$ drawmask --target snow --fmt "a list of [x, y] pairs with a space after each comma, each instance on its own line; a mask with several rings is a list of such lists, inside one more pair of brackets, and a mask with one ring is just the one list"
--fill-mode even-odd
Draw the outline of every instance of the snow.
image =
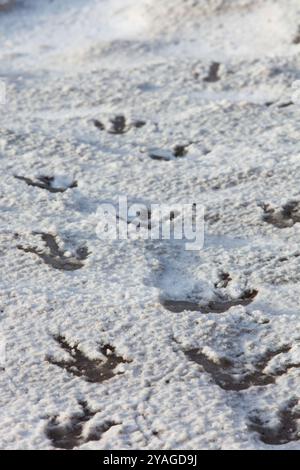
[[[0, 2], [0, 7], [0, 76], [6, 87], [6, 102], [0, 102], [0, 242], [1, 264], [0, 293], [0, 402], [1, 406], [0, 445], [2, 449], [50, 449], [56, 446], [55, 426], [64, 428], [73, 448], [88, 449], [299, 449], [300, 332], [299, 327], [299, 245], [300, 227], [296, 209], [285, 216], [282, 207], [291, 200], [299, 201], [300, 108], [295, 97], [300, 63], [297, 40], [300, 12], [297, 0], [138, 0], [31, 0]], [[205, 247], [197, 253], [185, 250], [185, 240], [101, 240], [97, 234], [100, 203], [118, 203], [119, 196], [127, 196], [131, 203], [151, 205], [196, 202], [205, 207]], [[112, 377], [101, 382], [87, 381], [86, 370], [77, 376], [66, 364], [77, 349], [90, 366], [117, 358]], [[185, 308], [175, 313], [163, 305], [166, 299], [200, 306], [198, 311]], [[126, 121], [124, 133], [111, 133], [111, 119], [124, 114]], [[50, 189], [30, 185], [14, 176], [30, 178], [35, 184], [41, 176], [51, 178]], [[174, 154], [175, 145], [187, 145], [187, 153], [178, 159]], [[72, 426], [81, 428], [81, 440], [72, 442]], [[215, 80], [209, 76], [211, 63], [220, 63]], [[264, 206], [274, 209], [272, 223], [264, 217]], [[212, 304], [222, 301], [225, 311], [213, 313]], [[246, 293], [254, 289], [258, 294], [244, 303]], [[286, 217], [284, 227], [278, 227], [278, 216]], [[246, 383], [244, 389], [236, 390], [236, 383]], [[145, 121], [143, 127], [135, 127], [136, 120]], [[95, 119], [105, 128], [95, 127]]]

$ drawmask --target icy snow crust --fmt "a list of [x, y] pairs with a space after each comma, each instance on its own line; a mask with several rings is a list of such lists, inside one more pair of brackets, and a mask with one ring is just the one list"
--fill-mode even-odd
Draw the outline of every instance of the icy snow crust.
[[[93, 449], [299, 449], [300, 387], [299, 275], [300, 203], [299, 181], [300, 163], [300, 105], [291, 103], [292, 83], [299, 78], [300, 11], [298, 1], [184, 0], [52, 0], [18, 0], [0, 9], [0, 74], [7, 87], [6, 105], [1, 105], [0, 147], [1, 269], [0, 296], [0, 335], [6, 339], [6, 367], [0, 371], [1, 393], [0, 447], [4, 449], [88, 448]], [[131, 201], [158, 202], [200, 202], [206, 209], [206, 248], [198, 253], [185, 251], [185, 242], [137, 241], [103, 242], [97, 237], [98, 205], [105, 201], [117, 202], [119, 195], [127, 195]], [[147, 123], [141, 128], [131, 126], [122, 134], [108, 132], [109, 119], [122, 114], [128, 123], [138, 119]], [[149, 157], [149, 148], [169, 153], [177, 144], [190, 144], [184, 157], [158, 161]], [[94, 125], [95, 118], [103, 124], [104, 130]]]

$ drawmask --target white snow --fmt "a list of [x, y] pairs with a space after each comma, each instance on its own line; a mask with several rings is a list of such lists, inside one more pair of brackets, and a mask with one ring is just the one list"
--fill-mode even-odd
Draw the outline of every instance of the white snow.
[[[6, 85], [6, 103], [0, 103], [0, 243], [1, 265], [0, 292], [0, 341], [6, 341], [5, 370], [0, 369], [0, 449], [50, 449], [55, 445], [48, 428], [53, 419], [67, 431], [83, 413], [82, 402], [86, 402], [92, 416], [82, 423], [82, 438], [73, 448], [90, 449], [300, 449], [297, 432], [299, 428], [300, 342], [299, 315], [299, 248], [300, 224], [290, 218], [284, 229], [263, 220], [263, 206], [268, 203], [278, 215], [289, 200], [299, 200], [300, 142], [300, 103], [290, 104], [299, 75], [299, 43], [300, 12], [297, 0], [51, 0], [30, 0], [7, 2], [0, 1], [0, 77]], [[120, 195], [132, 202], [148, 204], [196, 202], [206, 207], [205, 248], [198, 253], [185, 251], [185, 241], [134, 240], [104, 241], [97, 236], [100, 203], [117, 203]], [[91, 361], [114, 358], [110, 346], [123, 361], [116, 365], [114, 376], [100, 383], [88, 381], [56, 363], [70, 360], [70, 355], [56, 339], [60, 334], [71, 347], [77, 348]], [[268, 384], [253, 384], [241, 390], [226, 389], [217, 382], [220, 371], [239, 381], [255, 371], [275, 378]], [[204, 307], [219, 300], [233, 303], [225, 312], [171, 311], [163, 306], [163, 299], [190, 302]], [[288, 436], [281, 435], [283, 442], [266, 443], [252, 425], [257, 415], [276, 441], [282, 410], [293, 408]], [[67, 191], [52, 192], [16, 179], [15, 175], [33, 179], [38, 175], [54, 178], [50, 187]], [[128, 125], [123, 133], [111, 133], [110, 119], [123, 114]], [[197, 350], [208, 360], [212, 373], [190, 359], [184, 351]], [[62, 271], [49, 264], [49, 255], [52, 263], [80, 263], [80, 269]], [[41, 233], [56, 236], [57, 247], [52, 256]], [[187, 154], [176, 159], [173, 152], [176, 145], [187, 145]], [[244, 294], [255, 289], [258, 293], [248, 305], [241, 305]], [[215, 80], [209, 78], [211, 63], [220, 63]], [[140, 129], [131, 124], [138, 118], [146, 123]], [[105, 126], [102, 130], [94, 125], [95, 118]], [[149, 158], [156, 151], [163, 160]], [[102, 428], [97, 439], [88, 437]], [[76, 179], [78, 187], [70, 187]]]

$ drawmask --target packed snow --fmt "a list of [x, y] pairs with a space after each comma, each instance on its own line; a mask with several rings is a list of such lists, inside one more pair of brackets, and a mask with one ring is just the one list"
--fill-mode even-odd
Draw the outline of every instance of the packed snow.
[[[300, 101], [297, 97], [297, 82], [300, 78], [300, 8], [298, 0], [1, 0], [0, 5], [0, 78], [5, 87], [5, 100], [0, 100], [0, 242], [1, 264], [0, 293], [0, 449], [300, 449], [300, 330], [299, 326], [300, 248]], [[145, 205], [195, 203], [205, 207], [205, 245], [201, 251], [186, 251], [186, 240], [104, 240], [99, 237], [100, 204], [109, 202], [116, 205], [121, 195], [131, 202]]]

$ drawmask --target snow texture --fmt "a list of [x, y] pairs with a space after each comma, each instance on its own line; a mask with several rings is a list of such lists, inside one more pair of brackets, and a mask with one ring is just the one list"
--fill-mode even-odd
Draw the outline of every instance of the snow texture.
[[[293, 98], [293, 83], [300, 79], [300, 9], [298, 0], [28, 0], [0, 1], [0, 77], [6, 88], [6, 102], [0, 104], [0, 243], [1, 265], [0, 294], [0, 403], [1, 407], [0, 444], [1, 449], [300, 449], [300, 330], [299, 326], [300, 240], [300, 106]], [[205, 248], [198, 252], [185, 251], [185, 241], [102, 241], [97, 235], [100, 202], [116, 202], [121, 194], [133, 202], [168, 203], [196, 202], [205, 206]]]

